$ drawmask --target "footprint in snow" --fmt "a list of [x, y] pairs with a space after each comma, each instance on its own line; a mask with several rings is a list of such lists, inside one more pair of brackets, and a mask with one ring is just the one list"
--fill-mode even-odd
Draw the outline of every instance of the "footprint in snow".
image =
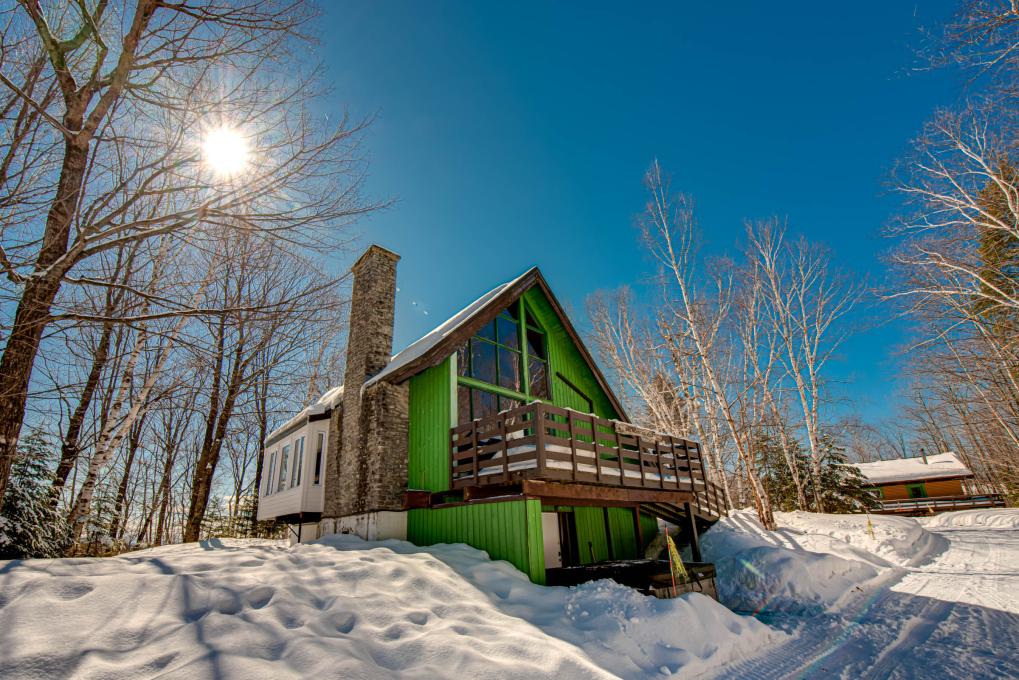
[[86, 582], [71, 582], [57, 585], [53, 590], [53, 594], [60, 599], [66, 601], [76, 600], [92, 592], [96, 587]]

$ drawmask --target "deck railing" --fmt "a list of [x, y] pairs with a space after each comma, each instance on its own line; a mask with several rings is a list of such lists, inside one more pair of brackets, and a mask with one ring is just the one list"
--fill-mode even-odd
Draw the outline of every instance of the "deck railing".
[[908, 513], [920, 511], [931, 511], [935, 512], [990, 507], [1005, 507], [1005, 501], [1003, 496], [998, 494], [987, 494], [983, 495], [972, 495], [933, 497], [881, 501], [879, 513]]
[[525, 479], [553, 480], [620, 487], [685, 492], [702, 515], [719, 516], [726, 512], [719, 486], [707, 480], [699, 442], [655, 432], [629, 424], [536, 402], [454, 427], [450, 429], [451, 488], [515, 483]]

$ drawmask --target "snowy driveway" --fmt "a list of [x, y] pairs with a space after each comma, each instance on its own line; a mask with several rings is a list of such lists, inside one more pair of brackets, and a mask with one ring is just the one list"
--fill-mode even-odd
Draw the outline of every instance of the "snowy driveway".
[[873, 586], [835, 612], [806, 619], [776, 614], [769, 622], [794, 634], [793, 639], [759, 656], [724, 669], [718, 678], [919, 678], [942, 677], [977, 678], [1019, 678], [1019, 529], [995, 528], [927, 528], [949, 540], [949, 548], [928, 564], [918, 568], [894, 568], [881, 575]]

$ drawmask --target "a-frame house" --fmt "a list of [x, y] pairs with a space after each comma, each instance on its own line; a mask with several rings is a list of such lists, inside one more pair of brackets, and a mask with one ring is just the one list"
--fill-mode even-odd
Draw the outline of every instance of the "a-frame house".
[[309, 540], [334, 532], [355, 533], [369, 539], [402, 538], [417, 544], [467, 543], [515, 565], [537, 583], [578, 581], [576, 574], [598, 575], [597, 569], [577, 567], [639, 561], [659, 531], [659, 517], [684, 528], [696, 552], [697, 525], [712, 522], [724, 511], [717, 487], [708, 481], [699, 443], [675, 434], [655, 433], [631, 424], [623, 408], [537, 267], [490, 291], [395, 356], [391, 356], [398, 255], [374, 245], [355, 264], [344, 387], [329, 389], [321, 399], [272, 433], [266, 441], [258, 518], [276, 517], [294, 525], [295, 540]]

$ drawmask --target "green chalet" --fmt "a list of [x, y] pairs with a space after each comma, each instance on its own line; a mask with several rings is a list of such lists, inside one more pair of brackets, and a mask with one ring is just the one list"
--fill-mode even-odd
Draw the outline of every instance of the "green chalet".
[[490, 291], [393, 357], [392, 350], [397, 254], [373, 245], [355, 262], [344, 385], [330, 389], [320, 399], [270, 434], [265, 442], [258, 510], [259, 519], [275, 518], [291, 525], [292, 541], [309, 541], [330, 533], [353, 533], [370, 540], [400, 538], [417, 544], [466, 543], [516, 566], [537, 583], [572, 583], [608, 575], [651, 592], [668, 579], [668, 565], [643, 557], [659, 533], [659, 518], [680, 527], [698, 563], [697, 532], [725, 512], [717, 487], [707, 480], [699, 443], [672, 433], [658, 433], [633, 425], [537, 267]]

